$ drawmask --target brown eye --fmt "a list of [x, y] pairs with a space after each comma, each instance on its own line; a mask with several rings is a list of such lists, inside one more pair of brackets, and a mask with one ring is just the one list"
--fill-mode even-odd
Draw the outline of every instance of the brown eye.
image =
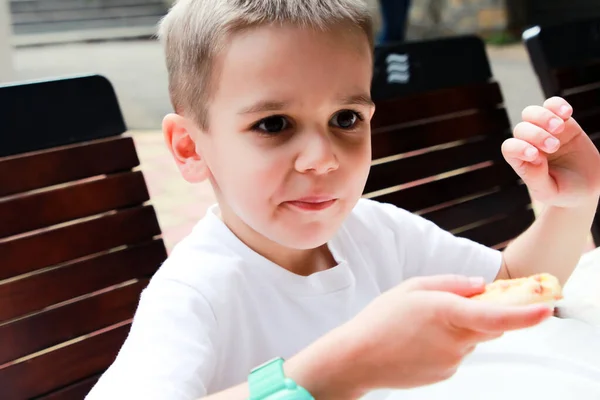
[[334, 115], [330, 122], [333, 126], [344, 129], [351, 129], [356, 125], [357, 121], [361, 119], [359, 114], [354, 111], [350, 110], [342, 110]]
[[271, 117], [265, 118], [258, 122], [254, 127], [254, 129], [270, 134], [275, 134], [279, 133], [283, 131], [289, 127], [289, 123], [285, 117], [279, 116], [273, 116]]

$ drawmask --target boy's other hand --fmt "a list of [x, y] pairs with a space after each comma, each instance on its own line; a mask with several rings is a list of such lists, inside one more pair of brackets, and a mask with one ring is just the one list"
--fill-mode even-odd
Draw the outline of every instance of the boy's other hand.
[[410, 279], [376, 299], [351, 321], [343, 327], [353, 353], [351, 357], [354, 361], [347, 372], [348, 382], [360, 382], [362, 391], [378, 388], [408, 388], [434, 383], [449, 378], [455, 373], [463, 358], [473, 351], [477, 344], [497, 338], [507, 331], [530, 327], [540, 323], [551, 315], [551, 310], [545, 305], [509, 307], [476, 301], [466, 298], [484, 291], [484, 280], [459, 276], [430, 276]]
[[522, 111], [523, 121], [516, 125], [512, 138], [506, 140], [502, 146], [502, 152], [506, 160], [527, 185], [534, 199], [550, 206], [567, 207], [576, 207], [591, 200], [597, 201], [600, 190], [600, 154], [591, 140], [572, 117], [573, 110], [570, 104], [560, 97], [552, 97], [544, 102], [543, 106], [529, 106]]

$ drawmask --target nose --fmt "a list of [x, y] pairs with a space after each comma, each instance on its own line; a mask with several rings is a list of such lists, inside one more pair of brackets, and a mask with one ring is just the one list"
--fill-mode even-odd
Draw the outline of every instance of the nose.
[[303, 139], [300, 144], [300, 150], [295, 163], [295, 169], [302, 173], [312, 172], [318, 174], [325, 174], [338, 169], [339, 163], [335, 150], [334, 144], [328, 132], [308, 132], [303, 135]]

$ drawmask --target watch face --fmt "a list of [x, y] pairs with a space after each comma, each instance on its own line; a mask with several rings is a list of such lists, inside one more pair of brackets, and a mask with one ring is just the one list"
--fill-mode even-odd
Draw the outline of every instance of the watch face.
[[251, 373], [253, 373], [271, 365], [277, 362], [278, 362], [282, 365], [284, 361], [283, 358], [279, 357], [275, 357], [275, 358], [269, 360], [255, 367], [251, 370]]

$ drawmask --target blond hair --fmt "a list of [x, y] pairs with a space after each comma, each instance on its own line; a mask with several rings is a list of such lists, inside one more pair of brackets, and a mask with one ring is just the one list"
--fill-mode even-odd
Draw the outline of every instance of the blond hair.
[[369, 10], [364, 0], [178, 0], [160, 23], [159, 36], [164, 46], [169, 79], [169, 92], [172, 104], [177, 113], [189, 115], [201, 128], [207, 128], [207, 105], [211, 91], [211, 80], [214, 58], [224, 44], [225, 39], [233, 33], [256, 26], [271, 24], [291, 24], [325, 30], [336, 24], [348, 22], [362, 29], [367, 36], [371, 49], [373, 45], [372, 23]]

